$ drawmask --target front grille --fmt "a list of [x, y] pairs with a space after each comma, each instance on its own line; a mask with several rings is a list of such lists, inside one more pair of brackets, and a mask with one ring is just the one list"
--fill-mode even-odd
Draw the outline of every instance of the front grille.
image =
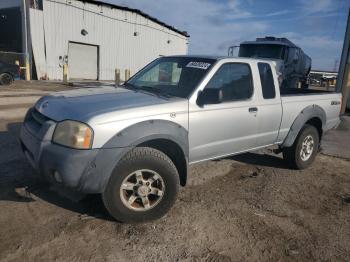
[[34, 108], [32, 108], [28, 114], [25, 120], [25, 125], [26, 125], [29, 132], [36, 136], [38, 135], [41, 129], [45, 122], [46, 122], [52, 119], [45, 116], [38, 111]]
[[34, 121], [40, 126], [42, 126], [46, 121], [51, 120], [45, 116], [38, 111], [34, 108], [31, 113], [31, 117], [33, 120]]

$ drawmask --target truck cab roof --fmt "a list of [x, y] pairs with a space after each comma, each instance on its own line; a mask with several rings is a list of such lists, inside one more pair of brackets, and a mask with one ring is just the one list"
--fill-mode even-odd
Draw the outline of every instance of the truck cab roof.
[[203, 55], [175, 55], [173, 56], [166, 56], [169, 57], [184, 57], [198, 59], [212, 59], [217, 61], [224, 60], [234, 61], [241, 62], [257, 62], [261, 61], [266, 62], [276, 62], [277, 60], [278, 59], [259, 58], [240, 57], [223, 56], [219, 56], [211, 55], [213, 56]]
[[256, 38], [256, 40], [254, 41], [246, 41], [241, 43], [241, 45], [245, 45], [254, 44], [254, 45], [259, 44], [263, 44], [280, 45], [287, 46], [291, 48], [299, 48], [295, 44], [286, 38], [267, 37], [263, 38]]

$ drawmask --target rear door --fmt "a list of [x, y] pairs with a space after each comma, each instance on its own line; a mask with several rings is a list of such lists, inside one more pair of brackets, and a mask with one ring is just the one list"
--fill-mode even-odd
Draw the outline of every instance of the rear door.
[[70, 79], [76, 79], [97, 80], [98, 78], [98, 46], [79, 43], [69, 42], [68, 57], [68, 65], [69, 75]]
[[260, 147], [274, 144], [277, 140], [279, 132], [281, 122], [282, 114], [282, 107], [279, 90], [279, 86], [276, 73], [271, 67], [270, 63], [261, 62], [257, 63], [260, 79], [259, 97], [258, 110], [258, 132], [256, 144], [257, 147]]
[[255, 147], [258, 123], [257, 120], [256, 95], [254, 91], [253, 77], [250, 64], [246, 63], [236, 63], [232, 62], [221, 64], [204, 88], [223, 88], [224, 100], [221, 104], [210, 104], [199, 107], [196, 103], [196, 96], [190, 99], [189, 108], [189, 129], [190, 161], [191, 163], [223, 156], [247, 150]]

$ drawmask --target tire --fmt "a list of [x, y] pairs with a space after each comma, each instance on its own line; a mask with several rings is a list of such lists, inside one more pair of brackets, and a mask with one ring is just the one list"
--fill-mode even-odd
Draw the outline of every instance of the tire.
[[302, 80], [304, 81], [301, 81], [301, 88], [304, 89], [308, 89], [309, 87], [309, 85], [306, 80]]
[[[318, 152], [319, 146], [319, 142], [320, 140], [318, 130], [314, 126], [306, 124], [301, 130], [298, 135], [292, 146], [283, 149], [283, 157], [285, 161], [291, 168], [300, 170], [309, 167], [313, 162]], [[312, 152], [308, 153], [310, 148], [306, 147], [303, 148], [303, 144], [306, 140], [311, 141], [310, 138], [311, 136], [313, 144], [312, 148]], [[305, 143], [308, 144], [308, 142]]]
[[[106, 208], [112, 217], [121, 222], [132, 223], [144, 222], [157, 219], [163, 216], [167, 213], [174, 203], [179, 189], [179, 175], [175, 166], [168, 156], [156, 149], [145, 147], [137, 147], [126, 154], [117, 165], [112, 174], [105, 190], [102, 196], [103, 201]], [[134, 200], [130, 205], [131, 198]], [[148, 206], [147, 203], [146, 198], [148, 198]], [[140, 179], [140, 172], [142, 179]], [[152, 190], [154, 194], [150, 193]]]
[[292, 78], [290, 79], [288, 84], [289, 84], [288, 88], [298, 88], [298, 84], [299, 80], [298, 78]]
[[11, 85], [14, 81], [14, 79], [12, 75], [8, 73], [4, 73], [0, 74], [0, 85]]

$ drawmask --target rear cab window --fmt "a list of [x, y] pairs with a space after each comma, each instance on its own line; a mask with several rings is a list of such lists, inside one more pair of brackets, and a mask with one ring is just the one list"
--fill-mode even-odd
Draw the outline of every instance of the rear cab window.
[[258, 64], [258, 68], [260, 77], [262, 92], [264, 100], [265, 99], [273, 99], [276, 97], [276, 93], [275, 89], [274, 80], [271, 67], [270, 64], [266, 63], [259, 62]]

